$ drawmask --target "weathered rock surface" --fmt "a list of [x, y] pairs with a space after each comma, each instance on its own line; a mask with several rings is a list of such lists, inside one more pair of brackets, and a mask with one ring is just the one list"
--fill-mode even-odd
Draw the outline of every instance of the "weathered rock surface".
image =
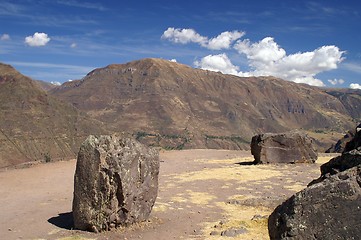
[[356, 132], [354, 136], [351, 141], [347, 142], [344, 150], [344, 154], [346, 152], [352, 151], [351, 150], [360, 148], [361, 146], [361, 124], [359, 124], [356, 128], [355, 132]]
[[359, 134], [360, 135], [361, 125], [360, 123], [355, 129], [350, 130], [345, 134], [343, 138], [339, 139], [336, 144], [332, 145], [329, 149], [326, 150], [326, 152], [331, 153], [340, 153], [347, 152], [353, 149], [355, 149], [359, 146], [361, 146], [361, 139], [359, 135], [359, 137], [356, 137], [355, 139], [356, 134]]
[[355, 130], [356, 134], [346, 145], [345, 150], [342, 155], [334, 158], [320, 167], [321, 172], [321, 176], [317, 179], [313, 180], [309, 185], [317, 183], [325, 179], [330, 176], [346, 170], [352, 168], [361, 164], [361, 132], [359, 129], [360, 125]]
[[294, 195], [281, 205], [276, 208], [269, 218], [268, 226], [271, 239], [358, 239], [361, 234], [361, 222], [360, 220], [361, 212], [361, 149], [357, 143], [361, 141], [361, 136], [358, 132], [352, 140], [355, 144], [351, 145], [356, 148], [337, 157], [322, 165], [320, 178], [312, 181], [307, 188]]
[[147, 219], [156, 200], [158, 189], [159, 159], [159, 153], [155, 149], [151, 149], [130, 138], [113, 136], [89, 136], [82, 145], [78, 154], [77, 165], [74, 180], [74, 190], [73, 207], [74, 227], [78, 229], [98, 232], [121, 225], [124, 226]]
[[344, 150], [347, 143], [353, 138], [355, 134], [354, 130], [350, 130], [342, 137], [344, 138], [339, 139], [336, 143], [331, 145], [331, 147], [326, 150], [326, 153], [342, 153]]
[[329, 175], [338, 174], [336, 173], [341, 172], [361, 164], [361, 151], [355, 149], [353, 150], [345, 153], [340, 156], [336, 157], [332, 159], [328, 162], [324, 164], [320, 167], [321, 171], [321, 177], [325, 178]]
[[270, 238], [279, 240], [280, 239], [358, 239], [361, 234], [361, 224], [360, 220], [361, 212], [361, 190], [360, 186], [361, 180], [361, 165], [333, 175], [319, 183], [310, 186], [294, 195], [280, 206], [276, 208], [269, 218], [268, 226]]
[[282, 133], [278, 134], [270, 133], [261, 134], [257, 135], [252, 138], [251, 147], [251, 152], [254, 157], [256, 164], [263, 163], [314, 163], [317, 159], [317, 152], [314, 146], [313, 147], [312, 139], [305, 134], [296, 130], [291, 132]]

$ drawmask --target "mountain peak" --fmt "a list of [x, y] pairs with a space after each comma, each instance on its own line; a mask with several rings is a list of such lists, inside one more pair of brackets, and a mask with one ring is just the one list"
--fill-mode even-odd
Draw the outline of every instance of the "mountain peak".
[[22, 76], [15, 68], [10, 65], [2, 63], [0, 63], [0, 78], [5, 77], [3, 76], [8, 76], [17, 77]]
[[146, 69], [152, 67], [170, 67], [174, 68], [183, 66], [184, 67], [189, 67], [189, 66], [168, 60], [157, 58], [144, 58], [146, 59], [142, 59], [133, 61], [123, 64], [112, 64], [107, 66], [106, 68], [115, 69], [117, 69], [127, 67], [136, 67], [140, 69]]

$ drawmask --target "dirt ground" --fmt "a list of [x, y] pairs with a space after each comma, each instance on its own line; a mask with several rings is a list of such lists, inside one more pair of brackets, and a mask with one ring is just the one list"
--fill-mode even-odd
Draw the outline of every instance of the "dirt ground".
[[161, 166], [159, 180], [159, 192], [157, 200], [149, 220], [126, 229], [118, 229], [114, 231], [97, 234], [80, 231], [72, 229], [72, 217], [71, 212], [73, 188], [73, 179], [75, 168], [76, 160], [35, 165], [29, 168], [4, 170], [0, 171], [0, 239], [58, 239], [62, 240], [113, 239], [141, 239], [158, 240], [165, 239], [268, 239], [267, 224], [267, 217], [276, 206], [296, 192], [301, 190], [312, 180], [320, 175], [319, 166], [334, 156], [322, 154], [316, 164], [264, 165], [251, 165], [253, 159], [249, 152], [243, 151], [213, 150], [184, 150], [182, 151], [164, 151], [160, 152]]

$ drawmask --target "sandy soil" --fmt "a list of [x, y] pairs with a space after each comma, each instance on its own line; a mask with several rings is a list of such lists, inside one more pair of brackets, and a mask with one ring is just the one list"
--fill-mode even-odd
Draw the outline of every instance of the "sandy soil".
[[[159, 193], [149, 221], [124, 229], [97, 234], [72, 230], [72, 219], [71, 210], [73, 187], [73, 178], [76, 160], [37, 165], [29, 168], [21, 169], [4, 170], [0, 172], [0, 239], [53, 239], [70, 240], [93, 239], [231, 239], [268, 239], [267, 228], [267, 217], [277, 205], [296, 192], [302, 189], [313, 179], [319, 176], [319, 166], [330, 159], [332, 155], [321, 155], [316, 164], [278, 165], [250, 165], [253, 159], [249, 152], [241, 151], [211, 150], [186, 150], [182, 151], [161, 151], [161, 170], [159, 178]], [[229, 229], [240, 230], [241, 235], [226, 238], [220, 235]]]

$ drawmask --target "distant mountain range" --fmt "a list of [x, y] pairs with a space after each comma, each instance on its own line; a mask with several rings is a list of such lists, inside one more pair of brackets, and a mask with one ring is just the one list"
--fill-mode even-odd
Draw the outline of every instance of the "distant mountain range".
[[[149, 144], [170, 148], [229, 148], [233, 149], [248, 148], [251, 137], [255, 134], [263, 132], [280, 132], [296, 128], [311, 131], [315, 137], [320, 138], [320, 146], [324, 140], [316, 134], [342, 132], [354, 127], [354, 122], [361, 118], [361, 91], [335, 90], [328, 90], [295, 83], [271, 77], [257, 77], [245, 78], [192, 68], [181, 64], [159, 59], [145, 59], [124, 64], [115, 64], [92, 71], [84, 79], [67, 83], [51, 90], [51, 94], [58, 98], [70, 103], [98, 120], [103, 122], [114, 131], [128, 131], [137, 135], [140, 140]], [[324, 145], [329, 146], [331, 139]]]
[[[2, 149], [0, 156], [1, 162], [10, 162], [25, 156], [29, 160], [42, 158], [48, 154], [55, 158], [63, 158], [74, 155], [83, 136], [93, 133], [108, 132], [128, 132], [144, 143], [169, 149], [198, 148], [248, 149], [252, 135], [264, 132], [281, 132], [297, 128], [306, 131], [314, 138], [321, 151], [325, 150], [349, 129], [353, 129], [361, 118], [361, 90], [324, 89], [282, 80], [272, 77], [255, 77], [245, 78], [192, 68], [181, 64], [160, 59], [144, 59], [124, 64], [115, 64], [94, 70], [81, 80], [72, 81], [51, 89], [47, 93], [30, 79], [22, 75], [9, 66], [1, 64], [0, 79], [1, 114], [0, 125], [3, 136], [2, 141], [6, 142], [8, 147]], [[36, 138], [52, 139], [37, 144]]]

